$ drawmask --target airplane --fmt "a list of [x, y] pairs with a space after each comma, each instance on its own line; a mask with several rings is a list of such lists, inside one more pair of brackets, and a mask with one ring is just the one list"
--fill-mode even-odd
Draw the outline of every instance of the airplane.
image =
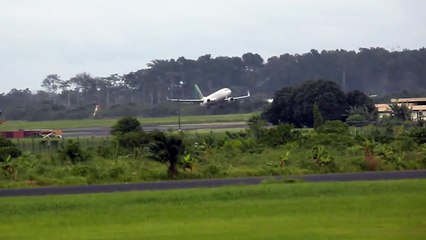
[[212, 105], [218, 104], [226, 102], [232, 102], [236, 100], [242, 99], [250, 97], [250, 93], [251, 92], [247, 91], [247, 95], [243, 96], [233, 97], [230, 96], [232, 92], [229, 88], [222, 88], [207, 96], [204, 96], [200, 90], [197, 84], [195, 84], [195, 87], [197, 94], [200, 98], [198, 99], [167, 99], [170, 101], [175, 102], [194, 103], [198, 103], [202, 106], [204, 106], [208, 107]]

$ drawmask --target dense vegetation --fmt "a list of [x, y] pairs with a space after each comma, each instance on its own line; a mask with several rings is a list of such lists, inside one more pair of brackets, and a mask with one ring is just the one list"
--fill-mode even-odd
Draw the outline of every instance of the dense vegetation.
[[[314, 127], [315, 116], [319, 125], [325, 120], [340, 120], [344, 121], [349, 115], [358, 114], [362, 116], [364, 120], [370, 120], [370, 118], [375, 118], [376, 112], [372, 99], [367, 96], [363, 93], [357, 90], [345, 94], [335, 82], [329, 81], [320, 80], [316, 81], [309, 81], [304, 83], [299, 86], [291, 87], [286, 87], [277, 92], [271, 105], [262, 113], [262, 117], [273, 124], [284, 123], [290, 123], [299, 127], [303, 126]], [[359, 108], [366, 111], [354, 111]], [[402, 120], [409, 120], [408, 118]]]
[[100, 141], [90, 147], [85, 147], [83, 139], [70, 139], [60, 142], [45, 142], [51, 152], [38, 152], [24, 151], [22, 155], [10, 156], [0, 162], [1, 166], [0, 184], [5, 187], [36, 185], [88, 184], [112, 182], [129, 182], [149, 180], [209, 178], [248, 176], [364, 171], [422, 169], [426, 168], [426, 128], [423, 123], [403, 122], [394, 119], [384, 120], [376, 125], [370, 125], [362, 127], [350, 127], [340, 121], [326, 121], [315, 129], [295, 128], [289, 124], [280, 124], [271, 127], [257, 114], [248, 120], [249, 129], [214, 133], [154, 132], [145, 132], [133, 118], [120, 119], [113, 128], [114, 136]]
[[265, 105], [264, 99], [272, 97], [278, 88], [293, 87], [309, 80], [327, 79], [337, 83], [345, 93], [357, 89], [368, 94], [379, 95], [378, 101], [384, 100], [386, 94], [394, 94], [398, 97], [419, 96], [425, 95], [426, 85], [426, 49], [395, 51], [391, 51], [381, 48], [362, 48], [357, 51], [336, 50], [319, 52], [315, 50], [302, 54], [286, 54], [271, 57], [265, 60], [259, 54], [247, 53], [239, 57], [213, 57], [207, 54], [195, 60], [183, 58], [164, 60], [153, 60], [147, 67], [122, 75], [113, 74], [109, 76], [93, 76], [88, 73], [79, 73], [69, 79], [62, 79], [56, 74], [51, 74], [39, 81], [45, 90], [32, 94], [29, 89], [19, 90], [14, 88], [8, 93], [0, 95], [0, 107], [3, 111], [3, 117], [7, 119], [32, 120], [65, 119], [78, 119], [90, 117], [96, 104], [100, 104], [102, 117], [120, 117], [125, 115], [154, 117], [175, 114], [177, 106], [166, 102], [166, 97], [195, 97], [193, 86], [196, 82], [205, 94], [223, 87], [230, 87], [236, 95], [245, 94], [246, 90], [251, 90], [253, 97], [241, 104], [233, 103], [227, 108], [216, 108], [200, 110], [197, 106], [184, 106], [182, 110], [183, 114], [210, 114], [260, 111]]

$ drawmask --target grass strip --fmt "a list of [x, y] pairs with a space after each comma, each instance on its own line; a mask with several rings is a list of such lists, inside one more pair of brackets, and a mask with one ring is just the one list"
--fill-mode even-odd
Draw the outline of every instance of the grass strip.
[[426, 239], [426, 206], [424, 202], [426, 198], [426, 180], [401, 180], [399, 181], [380, 181], [288, 184], [278, 183], [253, 186], [240, 186], [204, 189], [78, 195], [0, 198], [0, 239], [224, 239], [399, 239]]

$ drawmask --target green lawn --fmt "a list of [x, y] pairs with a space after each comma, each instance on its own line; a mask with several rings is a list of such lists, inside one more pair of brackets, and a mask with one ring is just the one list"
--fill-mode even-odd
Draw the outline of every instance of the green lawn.
[[[8, 121], [0, 125], [0, 131], [8, 130], [27, 129], [51, 129], [74, 128], [88, 127], [101, 126], [111, 126], [115, 124], [118, 119], [85, 119], [83, 120], [69, 120], [47, 121]], [[215, 115], [191, 116], [181, 116], [181, 124], [190, 123], [200, 123], [223, 122], [245, 121], [254, 113], [250, 113], [246, 114], [237, 114]], [[170, 124], [177, 124], [177, 119], [176, 115], [171, 117], [151, 118], [138, 118], [143, 127], [145, 125]]]
[[193, 239], [364, 239], [426, 239], [426, 180], [404, 180], [399, 181], [344, 182], [330, 183], [265, 184], [254, 186], [242, 186], [202, 189], [81, 195], [46, 196], [42, 197], [14, 197], [0, 198], [0, 239]]

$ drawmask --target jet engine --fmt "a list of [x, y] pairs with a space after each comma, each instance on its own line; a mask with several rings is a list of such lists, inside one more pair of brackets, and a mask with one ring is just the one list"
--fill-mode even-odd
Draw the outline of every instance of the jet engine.
[[207, 106], [211, 101], [210, 99], [206, 99], [199, 105], [203, 106]]

